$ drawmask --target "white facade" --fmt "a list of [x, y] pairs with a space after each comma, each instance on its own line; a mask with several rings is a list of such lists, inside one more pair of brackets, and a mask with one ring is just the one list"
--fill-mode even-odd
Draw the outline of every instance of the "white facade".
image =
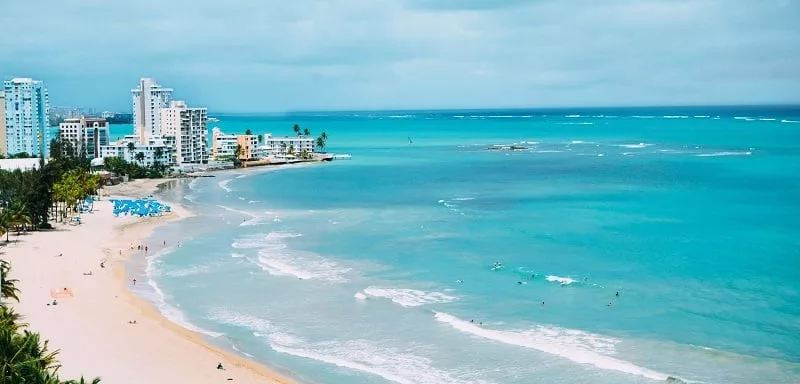
[[28, 78], [16, 78], [4, 81], [5, 100], [6, 152], [10, 154], [25, 152], [32, 156], [49, 158], [49, 133], [48, 124], [49, 102], [48, 93], [42, 82]]
[[237, 135], [233, 134], [226, 134], [216, 127], [212, 129], [212, 156], [214, 160], [219, 160], [223, 158], [234, 156], [237, 145]]
[[301, 154], [304, 150], [310, 155], [314, 152], [315, 145], [315, 141], [313, 138], [305, 137], [272, 137], [271, 134], [264, 134], [263, 147], [268, 156], [286, 156], [290, 150], [293, 150], [293, 154], [297, 155]]
[[7, 143], [6, 134], [6, 128], [5, 105], [5, 96], [4, 91], [0, 90], [0, 154], [7, 155], [6, 147]]
[[100, 157], [100, 147], [109, 145], [110, 141], [109, 132], [109, 126], [105, 119], [80, 117], [82, 118], [78, 118], [66, 119], [63, 123], [59, 124], [59, 137], [62, 142], [69, 142], [76, 150], [78, 154], [83, 154], [92, 159]]
[[[158, 139], [154, 139], [145, 144], [138, 143], [136, 140], [131, 140], [135, 136], [126, 136], [127, 140], [122, 140], [100, 147], [100, 151], [101, 157], [119, 157], [129, 162], [138, 164], [146, 167], [151, 166], [156, 162], [167, 165], [172, 162], [174, 148], [168, 145], [162, 140]], [[142, 161], [138, 161], [135, 156], [139, 153], [142, 153], [144, 157]], [[133, 145], [131, 149], [131, 142]]]
[[207, 148], [207, 108], [189, 108], [184, 101], [173, 101], [168, 108], [161, 109], [160, 114], [160, 132], [166, 137], [175, 137], [176, 161], [179, 163], [207, 163], [208, 159]]
[[153, 78], [142, 78], [139, 83], [139, 88], [131, 90], [133, 98], [133, 121], [135, 130], [139, 143], [143, 144], [148, 142], [149, 138], [157, 138], [162, 136], [161, 129], [161, 109], [169, 107], [173, 89], [161, 87]]

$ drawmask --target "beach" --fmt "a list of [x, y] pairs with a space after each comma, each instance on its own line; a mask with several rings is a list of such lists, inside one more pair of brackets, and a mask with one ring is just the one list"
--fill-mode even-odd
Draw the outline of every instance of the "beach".
[[[58, 359], [62, 366], [59, 371], [61, 378], [100, 377], [105, 383], [216, 383], [226, 381], [245, 383], [288, 383], [292, 381], [262, 366], [207, 344], [201, 336], [168, 321], [151, 304], [132, 294], [127, 288], [133, 283], [126, 278], [122, 262], [127, 259], [144, 257], [144, 253], [131, 244], [148, 245], [148, 252], [156, 252], [164, 244], [146, 244], [145, 240], [158, 225], [190, 216], [190, 212], [173, 204], [173, 213], [153, 218], [113, 217], [109, 197], [104, 193], [102, 200], [95, 202], [93, 212], [82, 215], [83, 225], [71, 226], [58, 223], [52, 231], [30, 232], [18, 237], [11, 233], [11, 242], [4, 247], [2, 257], [12, 264], [11, 277], [19, 280], [20, 302], [12, 304], [32, 329], [49, 341], [48, 348], [59, 351]], [[151, 194], [163, 180], [139, 180], [104, 189], [111, 198], [124, 197], [138, 198]], [[51, 292], [58, 292], [57, 305], [51, 305], [54, 299]], [[216, 369], [221, 362], [224, 369]]]

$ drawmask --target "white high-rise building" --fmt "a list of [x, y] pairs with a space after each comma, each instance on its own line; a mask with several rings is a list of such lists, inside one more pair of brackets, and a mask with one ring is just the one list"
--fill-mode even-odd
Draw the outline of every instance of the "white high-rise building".
[[174, 137], [176, 152], [176, 163], [192, 163], [199, 164], [208, 162], [207, 146], [206, 142], [207, 136], [207, 108], [189, 108], [184, 101], [171, 101], [169, 108], [163, 108], [160, 112], [160, 132], [166, 137]]
[[0, 91], [0, 155], [7, 156], [6, 144], [7, 146], [6, 131], [6, 127], [5, 104], [5, 98], [4, 91]]
[[173, 90], [170, 88], [164, 88], [151, 78], [141, 78], [139, 84], [139, 88], [131, 90], [133, 98], [133, 121], [135, 132], [140, 144], [146, 144], [149, 139], [162, 136], [161, 127], [161, 109], [170, 107], [170, 100]]
[[49, 158], [49, 134], [48, 123], [49, 101], [47, 90], [41, 81], [25, 78], [15, 78], [4, 81], [5, 105], [6, 145], [6, 153], [11, 154], [25, 152], [32, 156]]

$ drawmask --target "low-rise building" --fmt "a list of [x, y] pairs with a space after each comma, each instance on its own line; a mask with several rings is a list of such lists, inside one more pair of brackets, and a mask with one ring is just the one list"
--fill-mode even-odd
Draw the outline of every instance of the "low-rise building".
[[259, 148], [259, 139], [258, 135], [243, 135], [237, 135], [237, 145], [241, 147], [241, 153], [239, 157], [240, 160], [252, 160], [259, 159], [265, 157], [260, 146]]
[[101, 147], [100, 148], [101, 157], [119, 157], [129, 162], [138, 164], [142, 166], [151, 166], [157, 163], [165, 165], [169, 165], [173, 163], [174, 155], [174, 148], [167, 144], [164, 140], [156, 138], [149, 139], [147, 144], [142, 144], [138, 142], [138, 136], [134, 135]]
[[83, 154], [92, 159], [101, 157], [100, 151], [100, 147], [109, 145], [110, 141], [109, 134], [109, 125], [105, 119], [101, 118], [93, 118], [81, 117], [65, 119], [64, 122], [59, 124], [59, 136], [61, 141], [70, 143], [78, 154]]
[[218, 160], [230, 159], [236, 156], [236, 151], [237, 147], [241, 147], [241, 152], [238, 157], [241, 160], [247, 160], [260, 159], [266, 155], [262, 152], [259, 143], [259, 136], [250, 134], [239, 135], [233, 134], [226, 134], [217, 127], [212, 129], [212, 155], [213, 159]]
[[238, 144], [238, 135], [232, 134], [226, 134], [217, 127], [212, 129], [212, 158], [215, 160], [229, 159], [235, 156], [235, 151]]
[[314, 152], [315, 144], [315, 140], [312, 138], [300, 136], [294, 137], [284, 136], [286, 137], [274, 137], [270, 134], [263, 134], [263, 150], [267, 156], [285, 157], [289, 155], [299, 156], [304, 153], [308, 154], [310, 157]]

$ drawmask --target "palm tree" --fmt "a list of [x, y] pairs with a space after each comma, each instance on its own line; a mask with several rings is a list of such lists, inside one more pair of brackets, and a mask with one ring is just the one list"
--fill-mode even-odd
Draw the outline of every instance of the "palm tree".
[[287, 145], [287, 143], [282, 141], [280, 145], [283, 153], [286, 153]]
[[87, 381], [84, 377], [81, 377], [80, 380], [71, 380], [61, 383], [62, 384], [98, 384], [102, 381], [101, 380], [98, 376], [91, 381]]
[[8, 238], [12, 225], [10, 213], [7, 209], [3, 209], [0, 213], [0, 229], [6, 234], [7, 238], [6, 242], [10, 241], [9, 236]]
[[236, 159], [240, 159], [240, 158], [244, 153], [244, 148], [239, 144], [238, 143], [235, 149], [234, 154], [234, 155]]
[[156, 147], [154, 151], [154, 155], [155, 159], [160, 161], [164, 154], [164, 152], [163, 148], [159, 147]]
[[[10, 263], [4, 260], [0, 260], [0, 298], [3, 299], [7, 298], [12, 299], [19, 302], [18, 293], [19, 295], [19, 290], [16, 286], [19, 280], [9, 278], [9, 273], [11, 268]], [[8, 313], [4, 311], [2, 318], [4, 318]], [[2, 308], [6, 309], [4, 306]]]
[[246, 129], [245, 135], [252, 135], [252, 133], [251, 129]]
[[127, 148], [130, 153], [130, 154], [132, 158], [135, 151], [135, 145], [133, 142], [129, 142], [127, 145]]
[[143, 166], [143, 161], [145, 157], [144, 153], [142, 152], [138, 152], [135, 156], [135, 160], [139, 162], [141, 166], [142, 164]]
[[290, 144], [288, 148], [288, 152], [286, 153], [290, 154], [294, 154], [294, 148], [293, 144]]
[[303, 131], [303, 136], [309, 136], [310, 134], [310, 130], [308, 128], [304, 128]]
[[54, 384], [59, 382], [55, 373], [60, 366], [56, 361], [57, 351], [47, 351], [47, 340], [42, 340], [38, 333], [27, 331], [15, 332], [8, 328], [1, 328], [0, 333], [0, 352], [2, 356], [0, 360], [0, 382], [7, 383], [31, 383]]
[[0, 328], [7, 329], [11, 329], [14, 333], [18, 330], [27, 326], [29, 324], [21, 322], [22, 316], [14, 311], [13, 308], [3, 305], [0, 308]]
[[301, 129], [299, 125], [298, 124], [294, 124], [293, 129], [296, 135], [300, 136], [301, 132]]
[[321, 137], [323, 138], [323, 141], [327, 141], [328, 137], [327, 133], [323, 131], [320, 136]]
[[16, 226], [18, 231], [18, 236], [23, 225], [28, 225], [32, 224], [32, 219], [28, 216], [27, 209], [24, 203], [18, 201], [14, 201], [7, 209], [9, 216], [10, 226]]
[[319, 151], [324, 153], [325, 144], [325, 139], [321, 136], [319, 136], [316, 140], [316, 146], [321, 150]]

